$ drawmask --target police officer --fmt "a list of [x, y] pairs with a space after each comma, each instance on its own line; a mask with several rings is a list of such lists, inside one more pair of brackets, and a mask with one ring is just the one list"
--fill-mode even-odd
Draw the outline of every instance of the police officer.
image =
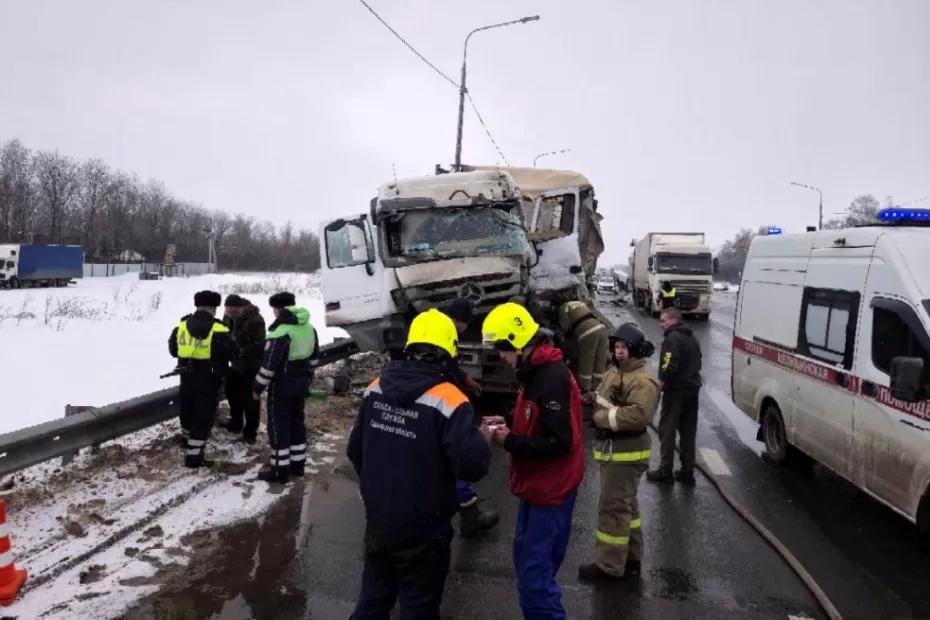
[[225, 299], [225, 310], [224, 323], [230, 330], [230, 334], [240, 349], [239, 359], [233, 361], [226, 377], [225, 390], [230, 410], [230, 419], [226, 426], [227, 430], [235, 434], [241, 433], [243, 442], [250, 444], [256, 442], [260, 413], [260, 403], [252, 397], [252, 385], [262, 361], [266, 333], [265, 322], [257, 308], [246, 299], [232, 293]]
[[[682, 320], [682, 314], [678, 308], [671, 308], [662, 312], [659, 322], [665, 333], [659, 360], [659, 376], [662, 392], [662, 407], [659, 428], [661, 455], [659, 469], [647, 472], [647, 480], [658, 483], [672, 483], [676, 481], [686, 484], [694, 484], [695, 447], [698, 418], [699, 394], [702, 383], [701, 373], [702, 357], [700, 346], [692, 331]], [[679, 437], [681, 469], [672, 474], [676, 433]]]
[[608, 329], [594, 314], [586, 303], [577, 300], [573, 300], [562, 304], [558, 312], [558, 323], [564, 339], [563, 347], [568, 357], [573, 363], [578, 385], [583, 395], [589, 395], [587, 400], [591, 400], [595, 391], [603, 378], [608, 358]]
[[306, 450], [305, 402], [312, 376], [310, 361], [318, 351], [317, 330], [309, 323], [310, 313], [304, 308], [296, 306], [295, 295], [286, 291], [270, 296], [269, 303], [276, 317], [267, 334], [263, 361], [253, 384], [253, 397], [259, 401], [262, 393], [267, 387], [267, 424], [272, 453], [269, 467], [259, 472], [258, 478], [267, 482], [287, 483], [289, 475], [301, 477], [305, 472]]
[[596, 431], [594, 460], [599, 463], [600, 493], [595, 562], [580, 566], [578, 572], [580, 579], [586, 581], [609, 580], [639, 574], [643, 551], [643, 540], [637, 495], [639, 482], [649, 463], [651, 442], [647, 431], [656, 411], [659, 398], [658, 383], [645, 366], [645, 358], [651, 356], [655, 348], [634, 323], [624, 323], [611, 336], [612, 361], [597, 392], [596, 409], [593, 421]]
[[[499, 521], [499, 515], [497, 511], [481, 507], [477, 495], [470, 484], [463, 480], [458, 480], [456, 486], [459, 504], [459, 531], [461, 536], [465, 538], [474, 537], [481, 531], [492, 529]], [[474, 318], [474, 306], [471, 301], [463, 298], [458, 298], [447, 308], [446, 313], [454, 322], [459, 340], [461, 339]], [[482, 392], [478, 383], [461, 369], [456, 359], [451, 359], [449, 365], [450, 375], [456, 386], [472, 399], [480, 397]]]
[[485, 418], [488, 423], [496, 426], [493, 437], [511, 456], [510, 484], [512, 493], [520, 499], [513, 549], [520, 604], [526, 619], [563, 619], [567, 616], [561, 602], [561, 591], [555, 579], [565, 555], [571, 534], [572, 516], [578, 488], [584, 475], [583, 439], [581, 425], [581, 394], [572, 373], [563, 362], [562, 352], [552, 344], [552, 334], [542, 329], [526, 309], [517, 303], [505, 303], [493, 309], [483, 321], [483, 341], [494, 346], [509, 365], [514, 368], [521, 386], [510, 430], [503, 417]]
[[221, 295], [212, 291], [200, 291], [194, 295], [195, 313], [184, 316], [173, 330], [169, 339], [169, 353], [177, 358], [180, 371], [180, 421], [183, 433], [187, 437], [185, 447], [185, 466], [195, 468], [212, 464], [204, 458], [205, 446], [214, 421], [219, 391], [230, 361], [238, 357], [238, 349], [230, 337], [228, 328], [219, 320], [215, 318], [216, 312], [221, 303]]
[[672, 308], [677, 306], [677, 289], [670, 283], [672, 282], [666, 280], [662, 284], [660, 289], [661, 305], [661, 310]]
[[390, 360], [364, 393], [361, 407], [350, 436], [347, 453], [358, 475], [366, 513], [365, 552], [361, 591], [353, 619], [387, 619], [399, 595], [401, 618], [437, 619], [450, 560], [451, 520], [458, 508], [455, 480], [477, 481], [487, 474], [490, 461], [489, 428], [475, 428], [475, 413], [467, 397], [449, 379], [447, 365], [457, 352], [457, 333], [451, 318], [434, 309], [419, 314], [412, 322], [405, 347], [405, 360]]

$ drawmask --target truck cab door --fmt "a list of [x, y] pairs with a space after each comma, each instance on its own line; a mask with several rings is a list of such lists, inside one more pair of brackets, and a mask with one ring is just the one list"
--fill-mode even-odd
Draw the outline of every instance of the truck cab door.
[[350, 218], [341, 218], [323, 223], [321, 231], [321, 252], [322, 290], [328, 326], [347, 326], [381, 318], [384, 275], [383, 265], [378, 254], [368, 216], [363, 214]]
[[530, 239], [541, 252], [537, 264], [530, 270], [530, 284], [533, 289], [539, 291], [553, 291], [576, 287], [585, 283], [585, 278], [579, 246], [578, 232], [578, 192], [574, 190], [560, 189], [541, 194], [535, 198], [533, 208], [524, 210]]

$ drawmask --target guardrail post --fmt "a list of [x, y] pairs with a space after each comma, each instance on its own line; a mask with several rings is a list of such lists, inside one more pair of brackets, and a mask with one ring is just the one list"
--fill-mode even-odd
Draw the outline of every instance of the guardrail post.
[[[69, 404], [65, 406], [65, 418], [93, 409], [95, 407], [87, 406], [73, 406]], [[69, 464], [79, 452], [79, 449], [62, 455], [61, 458], [61, 465], [65, 466]], [[96, 449], [100, 444], [91, 444], [92, 449]]]

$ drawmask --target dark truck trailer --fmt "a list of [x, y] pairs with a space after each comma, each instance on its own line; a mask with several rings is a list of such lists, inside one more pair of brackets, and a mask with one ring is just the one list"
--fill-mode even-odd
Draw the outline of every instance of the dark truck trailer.
[[10, 288], [18, 288], [32, 286], [66, 286], [73, 279], [83, 277], [83, 268], [84, 254], [81, 246], [56, 245], [30, 245], [6, 244], [0, 246], [0, 285]]

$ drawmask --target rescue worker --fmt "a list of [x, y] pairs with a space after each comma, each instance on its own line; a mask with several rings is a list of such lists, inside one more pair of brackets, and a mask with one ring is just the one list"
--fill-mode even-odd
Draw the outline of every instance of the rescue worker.
[[[456, 487], [459, 504], [459, 533], [464, 538], [474, 537], [481, 531], [492, 529], [499, 521], [499, 513], [495, 510], [483, 509], [479, 504], [478, 496], [466, 480], [457, 480]], [[474, 317], [474, 306], [468, 299], [458, 298], [447, 308], [446, 313], [452, 320], [455, 325], [458, 338], [461, 339]], [[453, 383], [472, 400], [481, 396], [481, 388], [475, 380], [461, 369], [455, 357], [449, 361], [449, 370]]]
[[215, 318], [217, 308], [221, 305], [221, 294], [211, 291], [200, 291], [194, 295], [195, 312], [184, 316], [172, 331], [168, 342], [170, 355], [177, 358], [180, 371], [180, 423], [185, 440], [185, 467], [196, 468], [212, 465], [204, 456], [206, 443], [214, 422], [219, 390], [227, 371], [228, 363], [238, 357], [238, 350], [222, 322]]
[[597, 392], [596, 411], [592, 422], [597, 432], [593, 459], [600, 464], [600, 496], [596, 542], [596, 558], [594, 562], [579, 567], [578, 574], [582, 581], [608, 580], [639, 574], [643, 551], [643, 540], [637, 494], [639, 482], [649, 463], [651, 442], [647, 429], [655, 414], [660, 396], [658, 384], [645, 365], [645, 359], [654, 353], [655, 347], [634, 323], [624, 323], [611, 336], [612, 359], [610, 366]]
[[[659, 376], [662, 392], [662, 404], [659, 431], [661, 446], [661, 456], [659, 469], [647, 472], [647, 480], [658, 483], [672, 483], [676, 480], [685, 484], [694, 484], [695, 447], [699, 402], [699, 394], [702, 383], [701, 373], [702, 355], [700, 346], [691, 329], [683, 323], [681, 311], [677, 308], [664, 310], [660, 317], [660, 324], [665, 334], [659, 361]], [[676, 433], [679, 437], [681, 469], [672, 474]]]
[[542, 329], [524, 307], [515, 303], [505, 303], [493, 309], [483, 322], [483, 342], [493, 345], [509, 365], [514, 368], [521, 386], [510, 430], [502, 416], [486, 418], [486, 423], [496, 426], [493, 439], [511, 455], [510, 483], [512, 493], [520, 500], [513, 546], [520, 604], [526, 619], [562, 619], [566, 617], [556, 576], [564, 558], [570, 537], [573, 511], [579, 485], [584, 475], [583, 441], [581, 423], [581, 395], [574, 377], [563, 361], [563, 353], [551, 343], [552, 334]]
[[558, 323], [564, 339], [563, 347], [567, 356], [573, 363], [578, 385], [586, 400], [593, 402], [593, 395], [603, 378], [608, 358], [608, 328], [596, 317], [587, 304], [576, 299], [562, 304], [558, 312]]
[[240, 357], [232, 363], [226, 377], [225, 390], [230, 410], [230, 420], [224, 427], [234, 434], [240, 434], [245, 443], [252, 444], [256, 442], [260, 413], [260, 403], [252, 397], [252, 385], [261, 365], [266, 334], [265, 323], [258, 309], [247, 300], [234, 293], [226, 297], [224, 322], [240, 350]]
[[661, 286], [660, 290], [661, 306], [661, 310], [677, 307], [677, 291], [670, 281], [664, 281]]
[[308, 394], [312, 375], [310, 361], [318, 351], [317, 332], [309, 322], [309, 312], [304, 308], [296, 306], [295, 296], [288, 292], [278, 292], [268, 299], [276, 318], [267, 332], [263, 361], [253, 384], [253, 396], [256, 401], [260, 400], [262, 392], [268, 387], [267, 410], [267, 424], [272, 455], [269, 466], [258, 473], [258, 478], [267, 482], [287, 483], [290, 474], [301, 478], [305, 472], [306, 450], [305, 399]]
[[452, 518], [458, 509], [455, 480], [477, 481], [487, 474], [490, 462], [489, 428], [474, 426], [475, 412], [464, 393], [450, 382], [446, 364], [457, 354], [457, 333], [451, 318], [433, 308], [420, 314], [412, 321], [404, 351], [406, 359], [389, 361], [379, 376], [367, 388], [348, 443], [347, 454], [360, 478], [360, 491], [366, 510], [365, 553], [361, 592], [352, 619], [387, 619], [399, 595], [401, 618], [438, 619], [451, 554]]

